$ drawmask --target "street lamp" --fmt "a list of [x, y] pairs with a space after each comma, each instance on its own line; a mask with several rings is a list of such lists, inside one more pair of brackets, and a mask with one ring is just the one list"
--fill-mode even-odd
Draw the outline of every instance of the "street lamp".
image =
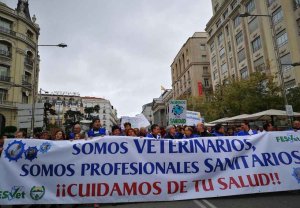
[[36, 93], [36, 92], [35, 88], [37, 84], [36, 81], [37, 70], [38, 48], [39, 46], [56, 47], [64, 48], [67, 47], [67, 44], [63, 43], [58, 43], [60, 44], [52, 45], [48, 45], [50, 44], [44, 45], [40, 45], [36, 44], [35, 62], [34, 67], [35, 65], [35, 68], [33, 72], [33, 78], [32, 93], [33, 98], [32, 105], [32, 117], [31, 130], [32, 136], [34, 136], [33, 133], [34, 133], [35, 117], [35, 103], [37, 98]]
[[[285, 88], [284, 77], [283, 73], [282, 66], [287, 64], [282, 64], [279, 58], [279, 48], [277, 47], [277, 43], [275, 37], [275, 27], [272, 20], [272, 15], [264, 14], [251, 14], [247, 12], [244, 13], [239, 15], [239, 17], [268, 17], [270, 22], [272, 33], [272, 38], [274, 46], [275, 52], [275, 58], [277, 62], [278, 68], [279, 73], [281, 82], [282, 93], [284, 100], [286, 110], [287, 110], [289, 106], [288, 102]], [[288, 64], [291, 66], [299, 66], [300, 64], [298, 61], [297, 63]], [[288, 115], [289, 124], [291, 125], [291, 119]]]

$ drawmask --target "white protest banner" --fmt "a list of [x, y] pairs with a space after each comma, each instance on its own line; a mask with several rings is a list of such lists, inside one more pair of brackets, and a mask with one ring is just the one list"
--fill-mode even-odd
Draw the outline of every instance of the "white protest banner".
[[150, 124], [146, 117], [142, 114], [139, 114], [134, 117], [122, 116], [121, 119], [121, 128], [124, 129], [124, 124], [127, 122], [131, 123], [131, 127], [134, 128], [148, 127]]
[[172, 125], [185, 125], [186, 123], [186, 100], [171, 100], [169, 104], [169, 124]]
[[218, 137], [175, 140], [157, 140], [148, 138], [114, 137], [105, 136], [88, 140], [62, 141], [52, 141], [28, 139], [18, 140], [13, 139], [5, 141], [0, 163], [1, 170], [0, 175], [0, 205], [21, 204], [55, 204], [108, 203], [180, 200], [257, 193], [296, 190], [300, 189], [300, 133], [291, 131], [289, 132], [273, 132], [241, 137]]
[[203, 118], [202, 120], [200, 112], [191, 111], [187, 111], [186, 114], [186, 125], [191, 126], [196, 126], [199, 122], [203, 122]]

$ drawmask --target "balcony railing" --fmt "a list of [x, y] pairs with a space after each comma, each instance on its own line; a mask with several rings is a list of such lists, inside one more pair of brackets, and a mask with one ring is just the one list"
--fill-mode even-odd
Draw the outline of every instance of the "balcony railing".
[[10, 51], [6, 50], [0, 49], [0, 56], [3, 56], [11, 58], [11, 56]]
[[26, 65], [32, 68], [33, 66], [33, 60], [32, 60], [28, 57], [26, 57], [24, 61], [25, 65]]
[[0, 99], [0, 104], [1, 106], [5, 106], [16, 107], [16, 103], [11, 101], [1, 100]]
[[4, 76], [0, 75], [0, 81], [3, 82], [10, 82], [11, 78], [12, 77]]
[[0, 25], [0, 33], [3, 33], [8, 34], [14, 36], [16, 36], [16, 32], [13, 31], [4, 27], [1, 27]]
[[22, 81], [22, 86], [29, 88], [33, 87], [32, 86], [32, 85], [28, 80], [24, 79]]

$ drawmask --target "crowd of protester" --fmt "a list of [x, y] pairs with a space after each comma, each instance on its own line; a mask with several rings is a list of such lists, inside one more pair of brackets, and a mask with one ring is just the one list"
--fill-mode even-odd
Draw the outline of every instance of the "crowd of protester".
[[[165, 128], [160, 126], [156, 124], [151, 125], [150, 129], [142, 128], [132, 128], [131, 124], [127, 122], [124, 124], [123, 129], [119, 126], [113, 126], [110, 132], [103, 128], [99, 119], [97, 118], [92, 121], [91, 126], [89, 131], [83, 132], [80, 124], [75, 124], [72, 129], [72, 133], [66, 134], [62, 129], [58, 129], [51, 134], [47, 131], [44, 131], [35, 135], [33, 138], [37, 139], [52, 140], [74, 140], [91, 138], [99, 136], [104, 136], [108, 135], [115, 136], [143, 137], [159, 139], [186, 139], [198, 137], [225, 136], [240, 136], [251, 135], [263, 132], [270, 131], [277, 131], [281, 129], [276, 128], [269, 122], [265, 123], [261, 128], [257, 127], [250, 127], [248, 121], [242, 122], [240, 126], [234, 126], [226, 127], [221, 124], [217, 124], [213, 127], [206, 126], [202, 123], [199, 123], [195, 126], [176, 126], [170, 125]], [[300, 131], [300, 121], [294, 120], [291, 130]], [[26, 132], [21, 131], [17, 131], [14, 136], [16, 138], [27, 138]], [[6, 136], [2, 136], [0, 139], [0, 152], [3, 145], [3, 142]]]

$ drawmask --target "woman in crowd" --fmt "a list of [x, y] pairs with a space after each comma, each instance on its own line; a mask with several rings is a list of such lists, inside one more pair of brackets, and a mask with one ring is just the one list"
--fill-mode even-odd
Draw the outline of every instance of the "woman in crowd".
[[213, 134], [215, 136], [225, 136], [225, 129], [223, 125], [221, 124], [216, 124], [214, 128], [215, 130]]
[[135, 130], [133, 128], [129, 128], [128, 130], [127, 128], [126, 135], [127, 136], [132, 137], [136, 137]]
[[56, 130], [54, 136], [54, 140], [65, 140], [65, 135], [63, 131], [64, 130], [58, 129], [60, 130]]

